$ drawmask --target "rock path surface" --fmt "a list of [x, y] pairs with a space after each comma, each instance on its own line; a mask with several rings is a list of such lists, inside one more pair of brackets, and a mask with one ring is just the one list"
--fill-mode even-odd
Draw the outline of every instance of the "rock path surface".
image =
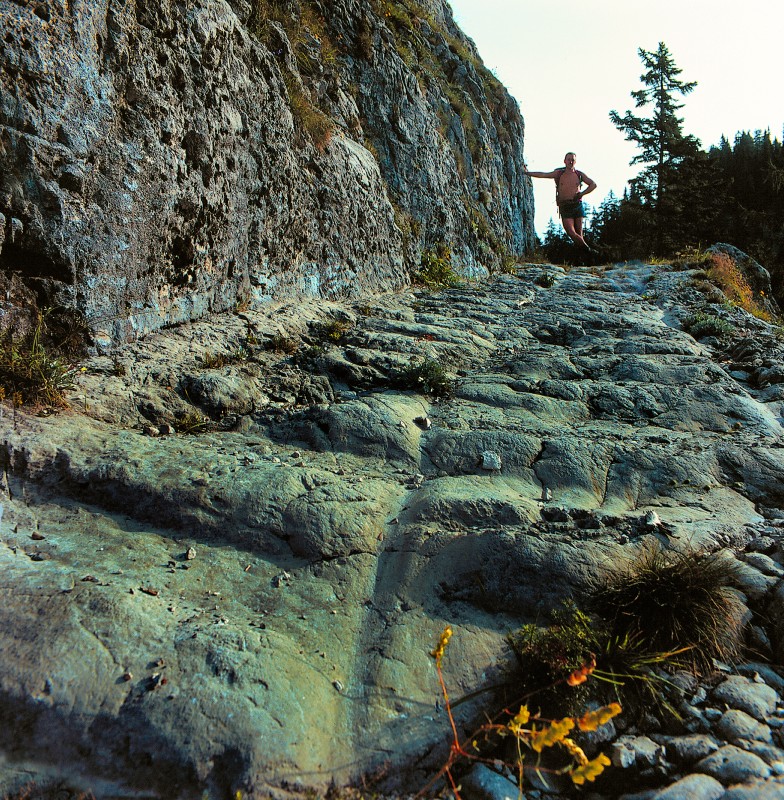
[[[381, 296], [365, 304], [295, 303], [177, 328], [86, 363], [68, 413], [41, 417], [3, 409], [0, 606], [0, 790], [57, 777], [106, 797], [265, 796], [363, 780], [400, 791], [416, 791], [441, 764], [450, 738], [430, 651], [446, 623], [456, 630], [444, 668], [454, 698], [504, 680], [512, 665], [505, 635], [524, 623], [543, 619], [564, 597], [575, 596], [609, 564], [618, 564], [654, 540], [669, 548], [722, 549], [742, 567], [740, 592], [757, 652], [773, 662], [782, 660], [784, 461], [782, 426], [784, 359], [773, 328], [738, 311], [732, 350], [693, 339], [681, 326], [695, 300], [687, 272], [630, 264], [592, 271], [532, 265], [482, 286]], [[780, 797], [784, 788], [782, 685], [779, 669], [760, 663], [747, 677], [731, 675], [684, 698], [688, 725], [678, 736], [619, 727], [612, 744], [617, 781], [598, 788], [609, 797]], [[482, 696], [460, 703], [458, 717], [468, 725], [482, 710]], [[444, 381], [443, 369], [455, 386], [447, 398], [421, 392]]]

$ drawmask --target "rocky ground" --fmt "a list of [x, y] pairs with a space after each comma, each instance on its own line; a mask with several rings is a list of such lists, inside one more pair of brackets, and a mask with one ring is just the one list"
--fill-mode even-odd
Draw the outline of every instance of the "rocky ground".
[[[610, 564], [622, 563], [653, 540], [670, 549], [722, 549], [737, 562], [753, 664], [724, 666], [703, 684], [681, 675], [683, 728], [675, 732], [621, 718], [605, 732], [616, 778], [598, 787], [605, 797], [784, 798], [782, 638], [784, 503], [784, 359], [775, 328], [725, 304], [713, 308], [737, 326], [730, 338], [698, 341], [682, 329], [685, 318], [704, 301], [687, 270], [629, 264], [591, 270], [532, 265], [478, 286], [380, 296], [361, 303], [293, 303], [175, 328], [117, 352], [87, 359], [66, 413], [37, 415], [3, 408], [0, 610], [0, 791], [54, 779], [108, 798], [283, 795], [351, 783], [400, 791], [419, 790], [443, 761], [450, 735], [430, 652], [446, 623], [456, 630], [444, 666], [453, 699], [506, 679], [513, 664], [505, 636], [525, 622], [542, 621], [564, 597], [575, 596]], [[515, 787], [479, 770], [465, 781], [465, 796], [515, 796]], [[459, 704], [458, 719], [467, 725], [481, 714], [487, 694]], [[533, 785], [525, 797], [567, 792], [561, 785]]]

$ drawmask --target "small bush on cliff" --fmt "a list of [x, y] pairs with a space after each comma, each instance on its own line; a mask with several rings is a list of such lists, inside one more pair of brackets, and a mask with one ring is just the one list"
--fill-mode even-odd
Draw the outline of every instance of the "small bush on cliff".
[[551, 272], [542, 272], [534, 278], [534, 283], [539, 286], [545, 288], [550, 288], [555, 284], [556, 280], [555, 275]]
[[178, 433], [191, 434], [197, 434], [205, 432], [209, 429], [210, 423], [210, 419], [195, 411], [186, 411], [177, 416], [174, 422], [174, 428]]
[[297, 341], [280, 333], [275, 333], [270, 340], [265, 343], [265, 349], [275, 353], [282, 353], [291, 355], [297, 352], [299, 345]]
[[63, 408], [69, 406], [64, 393], [73, 386], [77, 368], [62, 357], [55, 346], [46, 343], [46, 315], [39, 312], [34, 327], [23, 337], [15, 337], [13, 331], [7, 330], [0, 342], [0, 399], [9, 398], [16, 406], [41, 404]]
[[772, 315], [762, 307], [759, 302], [763, 297], [762, 293], [757, 297], [737, 264], [729, 255], [722, 253], [711, 253], [708, 269], [708, 277], [713, 282], [723, 291], [730, 303], [765, 321], [772, 321]]
[[408, 367], [398, 373], [394, 382], [401, 388], [409, 389], [436, 397], [448, 397], [454, 392], [454, 382], [443, 365], [435, 359], [426, 357], [420, 360], [411, 362]]
[[240, 345], [232, 351], [228, 353], [216, 353], [206, 352], [202, 358], [202, 364], [205, 369], [219, 369], [225, 366], [240, 363], [248, 360], [250, 353], [244, 345]]
[[342, 341], [351, 328], [350, 321], [334, 318], [319, 326], [317, 333], [321, 340], [337, 344]]
[[[607, 690], [622, 698], [626, 705], [644, 708], [652, 703], [664, 711], [674, 712], [668, 701], [668, 683], [657, 667], [691, 669], [697, 673], [713, 670], [713, 659], [732, 662], [741, 654], [743, 639], [741, 605], [731, 585], [735, 572], [730, 562], [719, 555], [692, 551], [678, 552], [664, 551], [659, 545], [646, 548], [623, 565], [610, 568], [581, 599], [582, 609], [570, 600], [553, 613], [549, 626], [529, 624], [510, 634], [508, 640], [519, 662], [521, 688], [547, 687], [542, 698], [564, 713], [570, 713], [597, 695], [606, 699]], [[595, 675], [601, 682], [593, 687], [590, 699], [585, 690], [563, 694], [563, 678], [591, 657], [596, 659]]]
[[735, 327], [729, 322], [715, 315], [702, 312], [697, 312], [686, 319], [683, 324], [684, 329], [692, 335], [695, 339], [699, 339], [710, 336], [715, 336], [719, 337], [730, 334], [735, 331]]
[[459, 283], [459, 279], [453, 269], [451, 261], [451, 249], [446, 245], [440, 242], [435, 249], [424, 251], [421, 256], [420, 267], [414, 274], [413, 278], [415, 282], [432, 289], [453, 287]]

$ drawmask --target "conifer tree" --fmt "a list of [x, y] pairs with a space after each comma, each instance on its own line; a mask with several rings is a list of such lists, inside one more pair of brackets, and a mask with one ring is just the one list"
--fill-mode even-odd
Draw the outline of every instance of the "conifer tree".
[[681, 73], [664, 42], [660, 42], [656, 51], [649, 52], [641, 48], [637, 51], [647, 71], [640, 78], [644, 88], [631, 92], [637, 109], [649, 108], [649, 116], [638, 116], [627, 110], [623, 117], [615, 110], [610, 111], [610, 119], [617, 128], [626, 134], [626, 139], [636, 144], [640, 151], [629, 163], [647, 165], [631, 183], [634, 191], [653, 212], [658, 250], [663, 246], [663, 232], [668, 222], [675, 218], [683, 206], [683, 197], [677, 197], [677, 166], [698, 151], [701, 142], [694, 137], [683, 133], [682, 127], [683, 119], [676, 114], [684, 106], [675, 101], [677, 97], [689, 94], [696, 86], [697, 82], [683, 82], [678, 77]]

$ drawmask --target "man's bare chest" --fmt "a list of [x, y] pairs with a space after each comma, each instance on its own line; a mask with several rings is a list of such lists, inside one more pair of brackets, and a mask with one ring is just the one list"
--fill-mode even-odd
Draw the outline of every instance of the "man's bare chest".
[[573, 199], [579, 190], [581, 181], [578, 172], [565, 170], [560, 177], [558, 185], [558, 193], [560, 201]]

